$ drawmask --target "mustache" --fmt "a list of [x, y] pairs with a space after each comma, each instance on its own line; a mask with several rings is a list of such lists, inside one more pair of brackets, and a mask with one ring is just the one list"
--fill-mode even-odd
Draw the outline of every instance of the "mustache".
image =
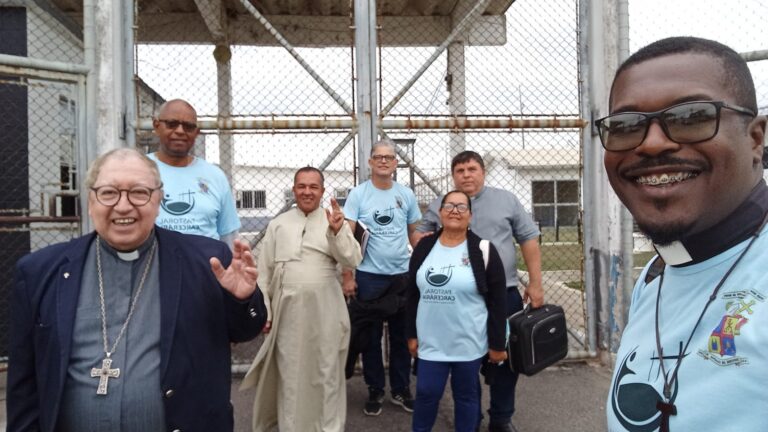
[[683, 159], [669, 155], [662, 155], [658, 157], [648, 158], [644, 158], [632, 164], [626, 166], [621, 170], [622, 174], [630, 171], [641, 170], [659, 167], [665, 167], [684, 166], [687, 170], [692, 167], [703, 171], [709, 168], [709, 164], [704, 161]]

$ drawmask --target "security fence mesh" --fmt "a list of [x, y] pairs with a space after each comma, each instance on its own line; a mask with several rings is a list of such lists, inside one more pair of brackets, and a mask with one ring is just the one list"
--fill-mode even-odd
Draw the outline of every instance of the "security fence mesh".
[[[445, 2], [378, 2], [377, 17], [377, 101], [380, 117], [391, 126], [382, 131], [401, 148], [396, 180], [413, 188], [422, 207], [454, 186], [450, 171], [451, 156], [463, 149], [477, 150], [486, 160], [486, 184], [512, 191], [540, 226], [546, 300], [563, 305], [568, 312], [572, 351], [587, 351], [581, 232], [582, 196], [580, 130], [562, 119], [591, 119], [580, 111], [578, 48], [578, 0], [526, 1], [496, 0]], [[216, 2], [138, 0], [136, 5], [135, 49], [138, 114], [138, 145], [149, 152], [157, 148], [157, 139], [147, 125], [165, 99], [183, 98], [196, 107], [200, 120], [285, 120], [264, 128], [205, 129], [195, 148], [195, 153], [221, 166], [230, 177], [243, 227], [240, 233], [258, 249], [260, 236], [269, 220], [291, 204], [292, 174], [303, 165], [322, 166], [326, 175], [326, 206], [331, 195], [342, 202], [357, 182], [357, 169], [368, 161], [356, 159], [358, 143], [353, 128], [357, 103], [357, 69], [352, 1], [247, 2], [256, 13], [239, 0]], [[83, 107], [73, 84], [3, 75], [0, 79], [0, 122], [4, 135], [0, 209], [3, 275], [0, 279], [0, 306], [5, 311], [13, 263], [25, 253], [76, 235], [79, 227], [75, 115]], [[719, 40], [742, 52], [766, 50], [761, 18], [766, 16], [768, 5], [758, 0], [746, 0], [734, 5], [712, 0], [692, 1], [630, 0], [630, 50], [667, 35], [694, 34]], [[0, 1], [0, 53], [81, 64], [83, 59], [81, 3], [68, 1], [32, 2]], [[768, 112], [768, 60], [751, 61], [761, 113]], [[525, 129], [498, 126], [511, 119], [540, 119], [540, 127]], [[488, 121], [485, 126], [464, 127], [448, 121], [455, 116]], [[293, 121], [305, 121], [303, 130], [285, 125]], [[0, 321], [0, 335], [7, 336], [6, 319]], [[525, 276], [525, 262], [519, 262], [520, 272]]]
[[[76, 125], [77, 112], [80, 108], [77, 85], [66, 82], [31, 78], [21, 69], [18, 75], [0, 75], [0, 128], [2, 132], [0, 185], [0, 287], [0, 358], [7, 356], [8, 326], [8, 306], [15, 262], [26, 254], [51, 244], [67, 240], [79, 234], [81, 214], [78, 203]], [[74, 63], [82, 62], [82, 47], [76, 31], [63, 25], [47, 11], [33, 5], [26, 7], [0, 7], [0, 53]]]
[[[380, 118], [395, 120], [437, 120], [458, 116], [473, 118], [579, 118], [576, 0], [559, 0], [540, 4], [529, 2], [441, 2], [417, 7], [404, 1], [399, 8], [383, 1], [377, 7], [378, 102]], [[142, 10], [139, 2], [136, 63], [140, 81], [157, 96], [157, 101], [182, 97], [193, 104], [201, 117], [214, 119], [218, 116], [246, 119], [267, 117], [354, 116], [356, 72], [352, 10], [346, 1], [343, 7], [324, 11], [319, 7], [303, 20], [292, 20], [284, 2], [254, 2], [260, 12], [288, 43], [282, 45], [238, 2], [230, 2], [227, 17], [237, 17], [237, 25], [248, 29], [248, 36], [231, 29], [228, 52], [216, 39], [217, 24], [208, 25], [209, 37], [204, 23], [217, 22], [206, 10]], [[415, 190], [422, 210], [441, 193], [454, 189], [449, 160], [461, 149], [476, 150], [487, 163], [487, 184], [514, 192], [540, 227], [544, 282], [548, 300], [568, 309], [573, 347], [578, 352], [586, 348], [580, 224], [580, 130], [574, 128], [502, 129], [454, 129], [438, 126], [429, 130], [422, 127], [383, 130], [401, 149], [396, 179]], [[343, 203], [349, 189], [356, 185], [356, 167], [368, 161], [357, 161], [357, 142], [347, 129], [320, 127], [303, 130], [206, 130], [195, 151], [229, 171], [243, 226], [242, 235], [256, 246], [267, 223], [291, 203], [292, 172], [304, 165], [319, 166], [327, 160], [325, 206], [332, 195]], [[139, 118], [156, 116], [157, 103], [140, 105]], [[146, 130], [140, 141], [149, 149], [156, 148], [156, 138]], [[150, 12], [173, 12], [175, 19], [161, 19]], [[464, 31], [449, 41], [450, 33], [464, 21]], [[518, 264], [526, 282], [524, 261]], [[220, 97], [230, 90], [231, 100]], [[448, 41], [446, 50], [437, 48]]]
[[629, 2], [630, 26], [630, 50], [634, 51], [651, 42], [666, 37], [684, 35], [702, 37], [715, 40], [729, 46], [741, 54], [763, 52], [753, 60], [748, 59], [756, 90], [759, 112], [768, 115], [768, 62], [765, 58], [768, 54], [768, 39], [765, 34], [765, 17], [768, 12], [768, 3], [760, 0], [744, 0], [736, 4], [727, 2], [684, 0], [670, 3], [662, 0], [653, 0], [647, 1], [633, 0]]

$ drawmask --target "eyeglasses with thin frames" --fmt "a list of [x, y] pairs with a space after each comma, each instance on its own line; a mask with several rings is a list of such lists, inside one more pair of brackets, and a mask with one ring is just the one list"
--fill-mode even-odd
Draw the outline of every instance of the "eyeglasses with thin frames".
[[624, 151], [633, 149], [641, 145], [645, 139], [653, 119], [657, 119], [662, 130], [668, 139], [679, 144], [696, 144], [713, 138], [718, 133], [722, 108], [729, 109], [739, 114], [755, 117], [755, 113], [749, 109], [719, 101], [693, 101], [679, 104], [654, 112], [622, 112], [610, 115], [595, 121], [603, 147], [608, 151]]
[[386, 162], [391, 162], [395, 160], [397, 156], [391, 155], [374, 155], [370, 158], [377, 162], [383, 161]]
[[194, 123], [172, 119], [157, 119], [157, 121], [164, 123], [167, 128], [171, 130], [175, 130], [181, 125], [183, 129], [186, 133], [190, 133], [195, 132], [198, 128], [198, 124]]
[[146, 205], [150, 200], [153, 192], [162, 188], [162, 184], [155, 188], [151, 188], [139, 186], [128, 189], [119, 189], [113, 186], [108, 186], [92, 187], [91, 189], [94, 193], [97, 201], [104, 206], [112, 207], [118, 204], [123, 192], [125, 192], [129, 203], [136, 207], [140, 207]]
[[458, 213], [461, 214], [466, 212], [469, 210], [469, 206], [467, 204], [461, 203], [451, 203], [450, 202], [442, 204], [441, 209], [446, 211], [449, 213], [453, 212], [454, 210]]

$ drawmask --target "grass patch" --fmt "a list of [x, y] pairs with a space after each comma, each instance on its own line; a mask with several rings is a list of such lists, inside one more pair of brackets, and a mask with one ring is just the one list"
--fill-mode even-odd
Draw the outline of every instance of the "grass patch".
[[[583, 249], [582, 243], [566, 244], [549, 244], [545, 243], [540, 246], [542, 258], [542, 271], [573, 270], [581, 270]], [[655, 254], [655, 252], [634, 253], [634, 267], [643, 267]], [[527, 271], [527, 267], [523, 259], [519, 246], [517, 246], [517, 258], [518, 269]]]
[[579, 280], [580, 281], [572, 281], [564, 282], [564, 284], [568, 287], [579, 291], [583, 291], [584, 287], [583, 281]]

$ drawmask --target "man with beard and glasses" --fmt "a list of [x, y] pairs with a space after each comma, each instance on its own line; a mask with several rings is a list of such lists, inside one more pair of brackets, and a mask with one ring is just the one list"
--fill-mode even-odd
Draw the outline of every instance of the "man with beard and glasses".
[[763, 178], [762, 156], [767, 118], [758, 115], [754, 84], [747, 64], [734, 50], [714, 41], [688, 37], [676, 37], [657, 41], [633, 54], [618, 69], [610, 94], [610, 115], [595, 122], [605, 151], [604, 163], [610, 183], [622, 202], [627, 206], [642, 231], [652, 240], [658, 254], [643, 270], [634, 290], [627, 325], [624, 330], [607, 404], [609, 431], [764, 431], [765, 387], [768, 378], [768, 272], [768, 236], [764, 227], [768, 208], [768, 188]]

